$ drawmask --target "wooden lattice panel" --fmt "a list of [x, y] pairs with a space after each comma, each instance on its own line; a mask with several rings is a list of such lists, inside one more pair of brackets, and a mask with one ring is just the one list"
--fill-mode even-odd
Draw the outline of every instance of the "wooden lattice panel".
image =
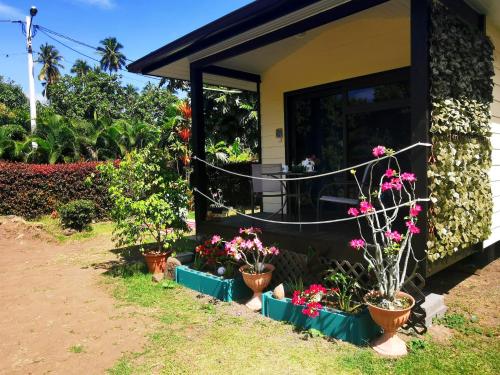
[[276, 269], [273, 274], [273, 284], [277, 284], [302, 277], [303, 279], [306, 275], [307, 271], [307, 255], [298, 253], [291, 251], [281, 250], [280, 256], [274, 258], [272, 263], [275, 265]]

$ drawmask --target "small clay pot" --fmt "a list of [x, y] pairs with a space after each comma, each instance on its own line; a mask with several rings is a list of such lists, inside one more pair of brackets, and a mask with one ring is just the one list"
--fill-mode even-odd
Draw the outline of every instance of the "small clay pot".
[[372, 348], [378, 353], [387, 357], [400, 357], [407, 354], [406, 344], [402, 339], [397, 336], [397, 330], [407, 322], [409, 318], [411, 310], [415, 303], [415, 299], [409, 294], [402, 292], [398, 292], [396, 296], [399, 298], [404, 297], [408, 298], [411, 302], [411, 304], [408, 308], [401, 310], [387, 310], [372, 304], [368, 302], [369, 297], [381, 295], [376, 291], [371, 291], [365, 297], [365, 301], [367, 304], [371, 317], [384, 331], [382, 335], [371, 343]]
[[244, 282], [254, 293], [252, 297], [246, 304], [247, 307], [254, 311], [259, 311], [262, 307], [262, 293], [264, 289], [268, 286], [272, 278], [272, 274], [275, 268], [273, 265], [265, 263], [264, 266], [265, 272], [257, 274], [253, 274], [246, 272], [250, 266], [246, 265], [239, 268], [239, 270], [242, 274]]
[[166, 253], [159, 254], [157, 253], [144, 253], [143, 255], [149, 271], [151, 274], [164, 273], [166, 268]]

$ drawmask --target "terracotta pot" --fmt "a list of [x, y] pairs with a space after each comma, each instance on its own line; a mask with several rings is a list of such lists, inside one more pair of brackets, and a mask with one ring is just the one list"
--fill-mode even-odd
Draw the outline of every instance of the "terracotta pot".
[[166, 253], [161, 254], [153, 253], [144, 253], [143, 255], [149, 271], [151, 274], [164, 273], [166, 268]]
[[380, 295], [379, 292], [373, 291], [365, 295], [365, 301], [367, 304], [371, 317], [384, 331], [382, 335], [371, 343], [372, 348], [378, 353], [384, 356], [391, 357], [399, 357], [407, 354], [406, 344], [402, 339], [397, 336], [397, 330], [407, 322], [409, 318], [411, 310], [415, 303], [414, 298], [409, 294], [402, 292], [397, 293], [397, 297], [406, 297], [411, 301], [411, 305], [407, 308], [403, 310], [387, 310], [367, 302], [368, 297]]
[[264, 264], [266, 272], [258, 274], [252, 274], [245, 271], [250, 267], [247, 264], [239, 268], [239, 270], [242, 274], [244, 282], [254, 293], [252, 297], [246, 304], [247, 307], [254, 311], [259, 311], [262, 307], [262, 293], [264, 289], [268, 286], [272, 278], [272, 274], [275, 268], [272, 264]]

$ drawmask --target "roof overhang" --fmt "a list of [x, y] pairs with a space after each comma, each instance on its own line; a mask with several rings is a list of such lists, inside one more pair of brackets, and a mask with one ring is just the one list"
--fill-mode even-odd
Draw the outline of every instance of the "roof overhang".
[[[383, 0], [258, 0], [176, 40], [132, 63], [127, 67], [131, 72], [178, 79], [189, 80], [191, 66], [195, 65], [200, 68], [212, 67], [229, 56], [223, 54], [240, 49], [244, 49], [255, 41], [259, 43], [255, 48], [261, 47], [317, 27], [332, 21], [388, 1]], [[206, 72], [203, 77], [205, 83], [256, 91], [256, 82], [245, 78], [223, 76]], [[249, 71], [244, 73], [251, 73], [258, 76], [261, 71]], [[250, 49], [245, 49], [242, 54]]]

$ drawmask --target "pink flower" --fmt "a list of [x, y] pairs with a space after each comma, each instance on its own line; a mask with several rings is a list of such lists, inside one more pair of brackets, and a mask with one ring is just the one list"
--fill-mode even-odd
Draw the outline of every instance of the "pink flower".
[[380, 146], [380, 145], [374, 148], [373, 148], [372, 152], [373, 156], [377, 157], [377, 158], [384, 155], [386, 152], [386, 148], [384, 146]]
[[360, 209], [361, 213], [365, 214], [369, 212], [374, 211], [374, 208], [371, 203], [370, 203], [366, 201], [361, 201], [360, 204]]
[[420, 228], [417, 227], [413, 221], [408, 221], [405, 223], [409, 230], [412, 234], [419, 234], [420, 232]]
[[221, 242], [221, 237], [218, 235], [213, 235], [212, 240], [211, 238], [211, 243], [212, 245], [217, 244], [220, 240]]
[[381, 188], [383, 192], [388, 191], [386, 190], [391, 190], [393, 188], [393, 184], [389, 182], [384, 182], [383, 184], [382, 182]]
[[391, 181], [391, 183], [394, 189], [399, 190], [401, 190], [402, 186], [401, 180], [398, 178], [393, 178]]
[[276, 256], [277, 254], [278, 256], [280, 252], [279, 249], [274, 246], [273, 246], [268, 249], [269, 253]]
[[416, 204], [410, 208], [410, 216], [412, 217], [416, 217], [422, 211], [422, 207], [420, 205]]
[[394, 176], [395, 176], [396, 172], [395, 170], [388, 168], [385, 173], [384, 176], [388, 178], [390, 178]]
[[414, 173], [411, 173], [405, 172], [401, 174], [401, 178], [403, 181], [414, 182], [416, 181], [416, 177]]
[[355, 217], [359, 215], [359, 210], [357, 209], [358, 208], [352, 207], [348, 209], [347, 213], [352, 216]]
[[365, 243], [366, 242], [362, 239], [354, 239], [349, 242], [349, 243], [351, 247], [357, 250], [358, 250], [364, 247]]
[[402, 235], [397, 231], [386, 231], [385, 234], [385, 236], [393, 241], [398, 242], [400, 242], [402, 239]]

